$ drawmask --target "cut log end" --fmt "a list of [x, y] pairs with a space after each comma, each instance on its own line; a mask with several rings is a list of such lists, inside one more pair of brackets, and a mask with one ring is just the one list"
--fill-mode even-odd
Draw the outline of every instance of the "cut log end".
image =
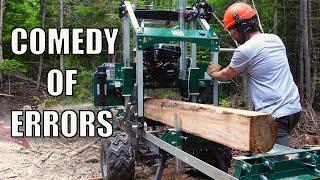
[[263, 116], [255, 117], [251, 120], [250, 129], [250, 141], [251, 139], [250, 146], [250, 152], [266, 152], [271, 150], [277, 137], [277, 124], [274, 118], [269, 115], [265, 115]]

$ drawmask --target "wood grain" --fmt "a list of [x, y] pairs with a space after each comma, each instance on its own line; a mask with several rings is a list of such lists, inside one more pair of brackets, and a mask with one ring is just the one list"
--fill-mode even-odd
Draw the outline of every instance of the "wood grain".
[[208, 139], [238, 150], [254, 152], [267, 152], [272, 148], [276, 138], [277, 132], [276, 120], [269, 115], [264, 113], [228, 108], [218, 107], [210, 105], [162, 99], [147, 98], [144, 103], [144, 117], [166, 124], [170, 126], [175, 126], [174, 114], [176, 114], [181, 121], [181, 127], [183, 131]]

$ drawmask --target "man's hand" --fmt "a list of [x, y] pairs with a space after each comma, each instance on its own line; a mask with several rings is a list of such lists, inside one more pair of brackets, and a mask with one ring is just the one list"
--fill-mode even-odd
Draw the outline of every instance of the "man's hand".
[[212, 78], [214, 78], [214, 74], [220, 70], [221, 66], [219, 64], [215, 64], [211, 62], [210, 62], [208, 66], [207, 71], [208, 75]]

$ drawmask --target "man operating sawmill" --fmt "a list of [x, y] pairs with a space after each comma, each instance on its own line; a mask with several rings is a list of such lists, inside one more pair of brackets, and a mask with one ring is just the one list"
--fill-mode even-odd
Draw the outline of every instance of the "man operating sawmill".
[[257, 13], [250, 5], [243, 3], [235, 3], [228, 8], [224, 15], [224, 31], [229, 31], [232, 37], [240, 45], [234, 53], [230, 63], [227, 67], [220, 70], [220, 65], [216, 64], [210, 63], [208, 67], [208, 74], [213, 78], [219, 80], [227, 80], [234, 77], [239, 73], [243, 73], [246, 81], [248, 93], [256, 111], [267, 113], [276, 118], [278, 126], [278, 131], [276, 143], [289, 147], [288, 135], [298, 122], [302, 108], [301, 108], [299, 92], [291, 74], [285, 47], [282, 41], [277, 35], [262, 33], [258, 23]]

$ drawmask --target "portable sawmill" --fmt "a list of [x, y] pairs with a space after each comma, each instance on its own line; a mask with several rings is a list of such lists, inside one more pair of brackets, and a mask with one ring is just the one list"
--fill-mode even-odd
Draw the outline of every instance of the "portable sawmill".
[[[103, 179], [111, 180], [118, 179], [134, 179], [136, 162], [145, 159], [154, 160], [159, 163], [155, 179], [161, 179], [168, 155], [176, 158], [177, 171], [182, 169], [181, 161], [191, 166], [211, 178], [216, 179], [320, 179], [320, 148], [304, 149], [294, 149], [274, 144], [276, 136], [276, 122], [270, 115], [249, 111], [219, 107], [219, 87], [222, 83], [207, 76], [206, 72], [208, 62], [199, 62], [197, 56], [197, 45], [210, 50], [211, 62], [218, 63], [218, 53], [222, 51], [232, 51], [231, 49], [221, 48], [219, 44], [219, 39], [214, 30], [208, 23], [211, 17], [213, 8], [204, 0], [199, 0], [187, 9], [185, 0], [179, 0], [178, 10], [155, 10], [151, 5], [142, 10], [127, 1], [122, 1], [119, 8], [119, 15], [122, 20], [123, 38], [123, 59], [121, 63], [105, 63], [97, 68], [93, 76], [93, 89], [94, 105], [101, 109], [110, 110], [113, 114], [112, 122], [114, 130], [113, 136], [102, 140], [100, 160]], [[182, 101], [148, 98], [144, 97], [145, 89], [167, 88], [179, 89]], [[235, 172], [233, 176], [227, 173], [231, 159], [231, 148], [250, 152], [247, 156], [235, 157]], [[136, 46], [129, 47], [132, 40]]]

